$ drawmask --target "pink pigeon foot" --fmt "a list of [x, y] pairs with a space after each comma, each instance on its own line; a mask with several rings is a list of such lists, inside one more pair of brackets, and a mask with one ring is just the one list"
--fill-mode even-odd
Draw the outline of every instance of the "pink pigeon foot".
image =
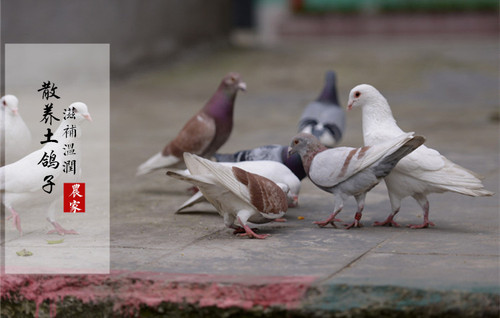
[[186, 191], [188, 195], [192, 195], [196, 194], [199, 190], [198, 187], [194, 186], [187, 188]]
[[[246, 232], [244, 228], [239, 226], [236, 226], [232, 228], [234, 229], [233, 234], [237, 235], [236, 234], [246, 233]], [[257, 228], [252, 228], [251, 230], [255, 232], [257, 232], [260, 230]]]
[[354, 220], [351, 224], [347, 224], [345, 225], [345, 229], [349, 229], [354, 227], [357, 228], [361, 228], [363, 226], [360, 222], [362, 215], [360, 212], [358, 212], [355, 214], [355, 218]]
[[419, 200], [419, 203], [424, 211], [424, 222], [421, 224], [411, 224], [407, 226], [410, 228], [415, 229], [419, 229], [426, 228], [430, 226], [435, 226], [435, 224], [434, 223], [429, 221], [429, 202], [424, 198], [425, 200], [421, 202]]
[[22, 230], [20, 221], [20, 217], [18, 213], [13, 209], [11, 208], [10, 210], [12, 214], [8, 217], [7, 216], [7, 220], [11, 219], [11, 218], [13, 219], [13, 223], [16, 228], [22, 237]]
[[283, 218], [279, 218], [272, 220], [275, 222], [283, 222], [281, 223], [286, 222], [287, 222], [287, 219]]
[[373, 226], [389, 226], [400, 227], [400, 225], [396, 222], [393, 219], [393, 215], [390, 215], [385, 221], [381, 222], [377, 221], [373, 223]]
[[68, 230], [64, 229], [61, 225], [56, 222], [53, 222], [49, 220], [49, 222], [53, 225], [55, 229], [54, 230], [50, 230], [47, 234], [50, 234], [57, 233], [60, 235], [71, 234], [75, 234], [75, 235], [79, 234], [75, 231], [73, 230]]
[[406, 226], [413, 229], [419, 229], [426, 228], [430, 226], [435, 226], [435, 224], [427, 219], [426, 218], [422, 224], [411, 224]]
[[261, 234], [256, 234], [253, 230], [241, 221], [239, 217], [238, 216], [238, 220], [242, 226], [245, 232], [246, 233], [241, 233], [236, 235], [243, 237], [244, 236], [248, 236], [249, 238], [264, 239], [270, 236], [270, 234], [265, 234], [259, 235]]
[[323, 221], [316, 221], [312, 223], [315, 224], [319, 226], [319, 227], [323, 227], [329, 224], [336, 228], [336, 226], [334, 222], [342, 222], [342, 220], [338, 219], [335, 218], [335, 215], [330, 216], [327, 220]]

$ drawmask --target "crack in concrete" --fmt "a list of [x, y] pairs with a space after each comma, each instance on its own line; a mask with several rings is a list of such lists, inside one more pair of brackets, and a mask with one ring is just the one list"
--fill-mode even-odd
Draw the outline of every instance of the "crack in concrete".
[[358, 256], [352, 260], [347, 264], [338, 270], [324, 278], [321, 278], [316, 281], [315, 284], [320, 284], [327, 281], [332, 278], [339, 274], [345, 270], [351, 267], [360, 260], [366, 255], [372, 251], [380, 247], [386, 242], [402, 234], [403, 233], [396, 233], [390, 237], [384, 239]]

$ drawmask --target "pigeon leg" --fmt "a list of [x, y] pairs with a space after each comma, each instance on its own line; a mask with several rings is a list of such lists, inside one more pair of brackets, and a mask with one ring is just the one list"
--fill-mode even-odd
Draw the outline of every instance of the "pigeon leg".
[[363, 226], [360, 222], [361, 216], [362, 218], [362, 213], [360, 212], [356, 212], [355, 217], [353, 222], [349, 224], [345, 224], [345, 229], [349, 229], [354, 227], [357, 228], [361, 228]]
[[329, 224], [336, 228], [336, 226], [334, 222], [343, 222], [339, 219], [334, 218], [340, 213], [343, 207], [343, 200], [341, 196], [339, 196], [335, 195], [334, 198], [336, 203], [334, 211], [335, 212], [331, 214], [329, 218], [323, 221], [317, 221], [312, 223], [315, 224], [319, 226], [319, 227], [323, 227]]
[[20, 221], [20, 217], [18, 213], [11, 207], [9, 207], [10, 212], [11, 210], [11, 215], [6, 219], [8, 220], [12, 218], [13, 219], [13, 223], [16, 228], [20, 234], [21, 237], [22, 235], [22, 230]]
[[400, 210], [401, 200], [397, 197], [395, 195], [391, 195], [391, 192], [389, 192], [389, 196], [391, 204], [392, 213], [388, 216], [386, 220], [382, 222], [377, 221], [372, 224], [375, 226], [389, 226], [400, 227], [400, 225], [393, 220], [395, 216], [399, 211]]
[[419, 196], [415, 195], [414, 197], [421, 206], [424, 212], [424, 222], [421, 224], [411, 224], [407, 226], [410, 228], [415, 229], [419, 229], [426, 228], [430, 226], [435, 226], [434, 222], [429, 221], [429, 203], [425, 196]]
[[259, 235], [261, 234], [256, 234], [253, 230], [241, 221], [240, 217], [238, 217], [238, 220], [239, 222], [242, 226], [245, 232], [245, 233], [238, 234], [238, 236], [247, 236], [250, 238], [264, 239], [271, 235], [267, 234], [265, 234]]
[[293, 201], [289, 203], [288, 206], [290, 208], [294, 208], [298, 206], [298, 196], [296, 195], [294, 195], [292, 200]]
[[53, 225], [55, 229], [48, 232], [47, 234], [49, 234], [58, 233], [59, 235], [72, 234], [78, 234], [76, 231], [72, 230], [68, 230], [64, 229], [61, 225], [54, 221], [52, 221], [48, 218], [46, 219]]
[[366, 194], [361, 194], [363, 195], [355, 196], [358, 206], [358, 209], [355, 215], [354, 221], [350, 224], [346, 224], [344, 228], [349, 229], [355, 227], [359, 228], [363, 226], [362, 225], [360, 222], [360, 220], [362, 216], [362, 212], [364, 208], [364, 203]]

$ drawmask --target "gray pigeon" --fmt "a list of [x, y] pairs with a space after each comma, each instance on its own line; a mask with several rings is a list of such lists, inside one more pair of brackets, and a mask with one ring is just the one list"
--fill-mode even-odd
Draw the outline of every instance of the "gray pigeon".
[[237, 162], [254, 161], [267, 160], [279, 162], [285, 165], [301, 180], [306, 176], [299, 154], [288, 156], [288, 146], [276, 145], [267, 145], [252, 149], [239, 151], [233, 154], [215, 154], [215, 159], [219, 162]]
[[233, 113], [236, 96], [239, 90], [246, 90], [246, 84], [241, 81], [239, 74], [235, 73], [229, 73], [224, 77], [217, 90], [204, 107], [189, 120], [174, 139], [167, 144], [163, 150], [152, 157], [138, 167], [137, 175], [143, 175], [158, 169], [173, 166], [179, 163], [183, 162], [183, 152], [189, 152], [204, 157], [211, 157], [228, 139], [231, 133], [233, 125]]
[[381, 179], [389, 174], [399, 160], [424, 143], [425, 139], [420, 136], [413, 137], [413, 133], [405, 133], [383, 143], [367, 146], [361, 148], [341, 147], [328, 149], [310, 134], [300, 133], [291, 141], [290, 154], [297, 153], [301, 156], [305, 170], [310, 180], [319, 188], [334, 195], [335, 203], [334, 211], [327, 220], [313, 223], [323, 227], [330, 223], [335, 227], [336, 215], [342, 210], [344, 201], [349, 196], [354, 196], [359, 206], [353, 223], [347, 225], [347, 228], [362, 226], [360, 222], [366, 193], [379, 183]]
[[[410, 228], [424, 228], [435, 225], [428, 220], [429, 210], [429, 203], [427, 199], [427, 193], [440, 193], [448, 191], [471, 196], [490, 196], [494, 194], [485, 189], [481, 182], [480, 177], [473, 172], [462, 167], [452, 162], [435, 150], [427, 147], [422, 146], [399, 162], [390, 175], [385, 178], [391, 204], [392, 212], [384, 222], [376, 222], [375, 225], [399, 226], [393, 219], [398, 212], [403, 198], [411, 196], [418, 202], [424, 213], [424, 222], [420, 224], [409, 225]], [[355, 87], [350, 92], [348, 104], [348, 109], [355, 107], [362, 107], [362, 113], [364, 142], [365, 146], [375, 145], [404, 133], [397, 124], [387, 101], [379, 91], [370, 85], [363, 84]]]
[[335, 71], [327, 71], [325, 79], [325, 85], [319, 97], [314, 101], [308, 104], [300, 118], [298, 132], [308, 133], [314, 135], [324, 145], [328, 147], [334, 147], [341, 140], [345, 127], [345, 110], [339, 104], [337, 94]]

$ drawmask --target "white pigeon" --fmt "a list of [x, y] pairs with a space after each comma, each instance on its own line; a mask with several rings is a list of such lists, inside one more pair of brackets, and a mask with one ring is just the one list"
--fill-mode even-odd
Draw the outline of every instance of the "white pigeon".
[[[424, 213], [424, 220], [422, 224], [409, 225], [410, 228], [424, 228], [435, 225], [429, 219], [429, 203], [427, 199], [428, 194], [449, 191], [471, 196], [490, 196], [494, 194], [484, 188], [478, 175], [450, 161], [435, 150], [422, 145], [420, 148], [401, 160], [389, 175], [385, 179], [392, 208], [392, 212], [384, 222], [376, 222], [375, 225], [400, 226], [393, 219], [399, 211], [402, 199], [411, 195], [421, 207]], [[349, 94], [348, 109], [358, 106], [362, 108], [363, 133], [365, 146], [374, 145], [404, 133], [397, 124], [392, 114], [391, 109], [387, 101], [379, 91], [370, 85], [362, 84], [353, 88]]]
[[[287, 193], [288, 207], [296, 207], [298, 204], [298, 196], [301, 184], [299, 180], [292, 171], [283, 164], [275, 161], [265, 160], [260, 160], [256, 161], [228, 162], [220, 162], [220, 164], [227, 167], [231, 167], [235, 166], [249, 172], [265, 177], [278, 184], [286, 184], [290, 191]], [[202, 192], [197, 192], [177, 209], [175, 213], [179, 212], [198, 203], [205, 201]], [[183, 171], [188, 174], [188, 170]]]
[[283, 184], [278, 185], [269, 179], [246, 171], [237, 167], [231, 168], [186, 152], [184, 156], [184, 161], [189, 170], [189, 174], [181, 170], [173, 171], [167, 171], [167, 175], [182, 180], [189, 182], [198, 187], [205, 197], [218, 211], [220, 215], [224, 217], [224, 222], [227, 227], [235, 229], [234, 233], [251, 238], [264, 239], [270, 234], [257, 234], [248, 226], [247, 222], [260, 224], [269, 222], [283, 216], [287, 210], [287, 201], [285, 193], [289, 190], [287, 186]]
[[418, 147], [426, 140], [420, 136], [413, 137], [413, 133], [404, 133], [394, 138], [382, 143], [360, 148], [340, 147], [328, 149], [316, 138], [312, 134], [301, 133], [294, 137], [291, 143], [289, 153], [298, 153], [301, 157], [306, 172], [310, 180], [319, 188], [334, 195], [335, 204], [334, 211], [327, 220], [313, 223], [321, 227], [331, 224], [335, 227], [336, 215], [342, 210], [344, 201], [349, 196], [354, 196], [358, 204], [358, 208], [353, 223], [346, 225], [348, 229], [352, 227], [361, 227], [360, 221], [364, 207], [366, 193], [379, 183], [382, 178], [388, 175], [399, 160]]
[[[78, 234], [74, 231], [65, 229], [55, 221], [55, 203], [62, 198], [62, 183], [67, 182], [76, 182], [81, 174], [81, 150], [79, 146], [79, 139], [81, 135], [81, 123], [85, 120], [92, 120], [85, 103], [75, 102], [68, 107], [65, 114], [66, 119], [62, 120], [56, 131], [46, 139], [55, 140], [59, 142], [46, 142], [42, 148], [31, 153], [15, 162], [0, 168], [0, 190], [5, 193], [3, 204], [13, 213], [9, 218], [13, 218], [14, 225], [22, 236], [22, 232], [19, 215], [13, 207], [19, 204], [33, 201], [50, 204], [47, 220], [56, 228], [48, 233], [56, 232], [61, 235], [68, 234]], [[75, 152], [71, 159], [76, 160], [76, 168], [72, 171], [71, 166], [64, 163], [65, 154], [69, 151]], [[53, 176], [51, 182], [55, 184], [51, 193], [47, 193], [51, 187], [44, 187], [49, 181], [44, 179], [49, 175]]]
[[15, 161], [27, 154], [30, 148], [32, 139], [30, 131], [19, 113], [18, 106], [19, 102], [17, 97], [13, 95], [5, 95], [0, 99], [3, 107], [2, 108], [0, 122], [0, 141], [4, 133], [5, 151], [5, 162], [10, 163]]

